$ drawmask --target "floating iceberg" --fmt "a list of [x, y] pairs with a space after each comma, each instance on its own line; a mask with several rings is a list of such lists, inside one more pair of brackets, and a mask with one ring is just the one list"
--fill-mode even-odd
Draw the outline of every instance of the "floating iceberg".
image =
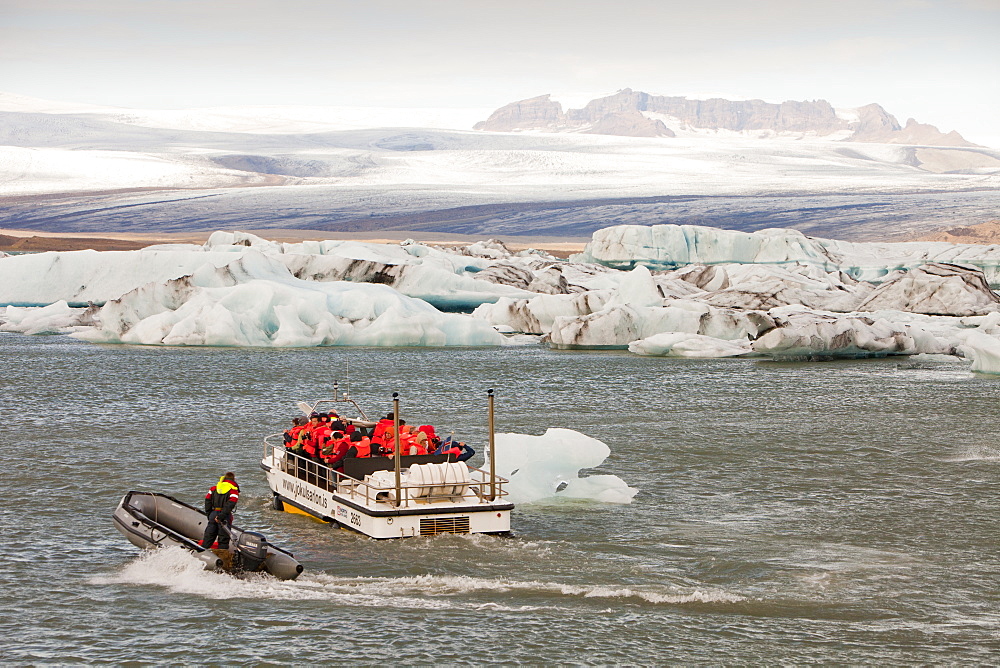
[[640, 355], [702, 358], [711, 358], [734, 357], [748, 354], [752, 352], [749, 340], [729, 341], [711, 337], [681, 332], [667, 332], [629, 343], [628, 350]]
[[546, 334], [551, 330], [556, 318], [586, 315], [604, 308], [610, 296], [610, 290], [596, 290], [579, 294], [567, 295], [542, 295], [528, 299], [514, 299], [502, 298], [493, 304], [483, 304], [473, 311], [472, 316], [513, 332], [536, 334]]
[[[625, 504], [630, 503], [638, 490], [629, 486], [619, 477], [612, 475], [592, 475], [581, 478], [578, 473], [581, 469], [598, 467], [610, 455], [611, 449], [603, 442], [570, 429], [550, 428], [541, 436], [507, 433], [496, 434], [496, 473], [510, 480], [507, 488], [514, 503], [528, 503], [551, 498], [588, 499], [601, 502]], [[488, 459], [484, 468], [489, 468]]]
[[62, 300], [44, 307], [17, 307], [11, 306], [0, 310], [0, 331], [30, 334], [48, 334], [69, 333], [79, 328], [94, 325], [90, 309], [70, 307], [67, 302]]
[[319, 283], [293, 278], [282, 263], [252, 250], [231, 258], [233, 262], [216, 270], [205, 266], [191, 275], [161, 283], [149, 283], [105, 304], [94, 315], [98, 326], [72, 334], [87, 341], [159, 345], [256, 346], [288, 347], [330, 345], [413, 346], [502, 345], [503, 337], [484, 323], [467, 316], [442, 313], [428, 303], [405, 296], [386, 286], [343, 282]]
[[[89, 303], [101, 304], [151, 282], [161, 283], [190, 274], [202, 267], [219, 268], [234, 260], [234, 253], [224, 252], [144, 250], [135, 251], [100, 251], [88, 250], [27, 254], [5, 257], [0, 262], [0, 304], [19, 306], [43, 306], [63, 301], [73, 306], [85, 306]], [[235, 257], [249, 251], [244, 246]]]
[[900, 309], [903, 305], [907, 311], [931, 315], [963, 316], [980, 315], [1000, 310], [1000, 298], [990, 288], [981, 272], [956, 265], [937, 263], [929, 263], [907, 271], [897, 271], [856, 308], [860, 311], [873, 311], [885, 309]]
[[911, 269], [930, 262], [970, 265], [983, 271], [990, 286], [1000, 287], [1000, 245], [953, 244], [945, 242], [860, 243], [813, 238], [791, 229], [770, 229], [749, 233], [688, 225], [656, 225], [652, 226], [620, 225], [597, 230], [584, 252], [570, 258], [576, 262], [593, 262], [616, 268], [630, 269], [638, 265], [660, 270], [669, 270], [696, 264], [712, 265], [729, 263], [781, 265], [800, 264], [815, 267], [825, 272], [842, 271], [855, 279], [878, 283], [893, 271]]
[[968, 333], [962, 346], [962, 352], [972, 360], [971, 370], [983, 373], [1000, 374], [1000, 338], [977, 331]]
[[[567, 262], [536, 251], [512, 252], [495, 240], [444, 249], [414, 242], [383, 244], [334, 240], [279, 243], [241, 232], [215, 232], [204, 245], [168, 244], [130, 252], [81, 251], [0, 257], [0, 330], [36, 333], [67, 332], [86, 340], [181, 345], [295, 346], [332, 345], [491, 345], [533, 342], [535, 337], [502, 337], [498, 331], [536, 335], [553, 348], [625, 348], [636, 354], [712, 358], [751, 354], [800, 359], [941, 353], [971, 357], [979, 370], [990, 367], [991, 341], [1000, 337], [1000, 297], [990, 288], [1000, 264], [1000, 246], [958, 246], [946, 243], [862, 244], [811, 238], [792, 230], [771, 230], [750, 234], [701, 227], [664, 225], [655, 227], [619, 226], [597, 231], [586, 252]], [[473, 310], [471, 317], [440, 312]]]
[[547, 338], [551, 345], [558, 348], [627, 348], [630, 343], [664, 333], [679, 333], [696, 334], [724, 340], [737, 341], [752, 338], [774, 326], [768, 314], [758, 311], [741, 311], [733, 309], [721, 309], [694, 300], [671, 300], [661, 307], [648, 306], [610, 305], [601, 310], [585, 316], [556, 318]]
[[389, 285], [403, 293], [448, 310], [469, 309], [497, 299], [532, 296], [533, 292], [476, 278], [477, 273], [490, 266], [491, 261], [438, 250], [416, 244], [408, 246], [346, 242], [304, 242], [297, 244], [278, 244], [248, 234], [215, 232], [204, 246], [188, 244], [159, 245], [136, 251], [78, 251], [41, 253], [6, 257], [0, 265], [0, 304], [20, 306], [40, 306], [63, 300], [72, 305], [102, 304], [150, 282], [164, 282], [188, 275], [206, 266], [218, 268], [249, 252], [261, 253], [282, 262], [294, 276], [313, 281], [348, 281]]
[[875, 357], [891, 355], [905, 355], [918, 353], [916, 342], [904, 327], [896, 326], [884, 320], [857, 315], [823, 314], [796, 307], [772, 311], [775, 326], [751, 343], [753, 351], [766, 354], [779, 359], [810, 359]]

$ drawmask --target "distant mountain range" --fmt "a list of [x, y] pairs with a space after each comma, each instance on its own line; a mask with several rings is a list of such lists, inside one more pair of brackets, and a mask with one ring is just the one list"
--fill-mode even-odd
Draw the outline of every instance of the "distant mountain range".
[[544, 95], [511, 103], [497, 110], [486, 120], [474, 125], [477, 130], [505, 132], [531, 130], [549, 132], [570, 132], [639, 137], [674, 137], [687, 134], [696, 135], [722, 131], [758, 136], [802, 135], [861, 142], [960, 147], [976, 147], [956, 132], [942, 133], [935, 127], [909, 119], [904, 127], [879, 104], [871, 104], [855, 109], [838, 111], [826, 100], [783, 102], [779, 104], [756, 100], [737, 101], [722, 99], [695, 100], [684, 97], [659, 96], [626, 88], [613, 95], [592, 100], [581, 109], [563, 109], [561, 104]]

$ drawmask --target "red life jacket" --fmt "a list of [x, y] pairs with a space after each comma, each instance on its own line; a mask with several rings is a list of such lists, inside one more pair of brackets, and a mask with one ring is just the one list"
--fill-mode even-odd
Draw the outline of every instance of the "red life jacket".
[[351, 445], [349, 441], [345, 438], [341, 438], [331, 442], [331, 446], [324, 449], [322, 457], [324, 461], [327, 465], [332, 467], [338, 465], [344, 457]]
[[372, 442], [384, 443], [384, 433], [387, 428], [391, 428], [395, 421], [382, 418], [384, 419], [379, 420], [375, 427], [372, 438]]
[[371, 440], [367, 437], [362, 437], [361, 441], [352, 442], [351, 444], [357, 451], [356, 457], [362, 458], [363, 457], [371, 457]]
[[324, 447], [332, 432], [328, 423], [322, 423], [313, 429], [304, 441], [304, 449], [309, 456], [315, 457], [319, 456], [323, 447]]
[[285, 441], [285, 447], [288, 449], [293, 449], [298, 439], [299, 434], [305, 429], [305, 425], [297, 425], [284, 432], [287, 437]]

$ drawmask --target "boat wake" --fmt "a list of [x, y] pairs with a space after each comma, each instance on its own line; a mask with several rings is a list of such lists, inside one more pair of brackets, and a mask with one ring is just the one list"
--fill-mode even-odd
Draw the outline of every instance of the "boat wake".
[[[348, 578], [322, 573], [306, 573], [295, 581], [282, 581], [266, 575], [255, 575], [244, 579], [204, 570], [204, 565], [182, 548], [166, 548], [146, 552], [114, 574], [91, 577], [90, 584], [111, 585], [161, 586], [176, 594], [196, 595], [214, 599], [235, 599], [327, 600], [338, 604], [376, 608], [387, 607], [431, 610], [444, 609], [527, 611], [551, 608], [554, 598], [563, 597], [666, 605], [739, 603], [748, 600], [743, 596], [719, 589], [709, 588], [703, 589], [662, 586], [571, 585], [556, 582], [524, 581], [463, 576], [429, 575], [402, 577], [360, 577]], [[522, 604], [511, 603], [512, 596], [526, 601]]]
[[951, 457], [941, 458], [943, 462], [991, 461], [1000, 461], [1000, 446], [981, 444], [967, 447], [957, 452]]

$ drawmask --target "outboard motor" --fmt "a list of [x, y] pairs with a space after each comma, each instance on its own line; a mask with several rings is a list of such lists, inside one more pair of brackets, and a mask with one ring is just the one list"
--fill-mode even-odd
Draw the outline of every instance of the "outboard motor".
[[267, 554], [268, 545], [266, 537], [262, 533], [243, 531], [236, 543], [237, 569], [249, 572], [256, 572], [262, 570]]

